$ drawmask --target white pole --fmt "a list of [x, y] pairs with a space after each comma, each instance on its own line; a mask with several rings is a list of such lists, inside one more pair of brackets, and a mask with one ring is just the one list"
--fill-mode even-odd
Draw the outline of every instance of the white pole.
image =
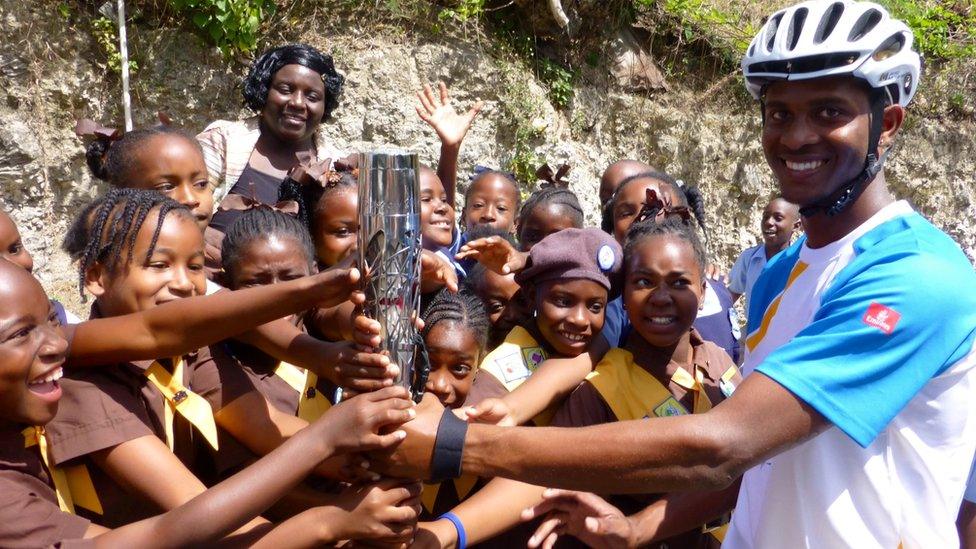
[[117, 0], [117, 4], [121, 66], [123, 104], [125, 123], [125, 129], [127, 132], [133, 129], [131, 110], [131, 103], [129, 89], [129, 68], [127, 42], [125, 20], [125, 11], [124, 0]]

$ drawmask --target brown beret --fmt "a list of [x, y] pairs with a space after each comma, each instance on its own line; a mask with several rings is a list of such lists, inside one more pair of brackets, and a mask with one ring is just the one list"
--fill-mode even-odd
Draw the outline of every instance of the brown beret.
[[597, 228], [576, 229], [568, 228], [549, 235], [533, 246], [530, 251], [526, 267], [515, 275], [515, 280], [519, 285], [536, 284], [559, 279], [588, 279], [600, 284], [611, 292], [613, 275], [621, 270], [623, 255], [621, 248], [614, 238]]

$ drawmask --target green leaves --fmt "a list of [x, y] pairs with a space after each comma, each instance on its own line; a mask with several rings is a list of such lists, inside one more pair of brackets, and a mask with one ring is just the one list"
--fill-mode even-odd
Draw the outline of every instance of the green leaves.
[[[106, 65], [109, 70], [115, 73], [121, 73], [122, 61], [118, 46], [117, 21], [104, 17], [100, 17], [92, 21], [92, 34], [98, 44], [106, 56]], [[135, 61], [130, 59], [129, 64], [129, 69], [130, 73], [134, 72], [138, 70], [138, 65]]]
[[178, 10], [183, 11], [196, 27], [204, 31], [225, 55], [229, 56], [235, 53], [248, 53], [255, 49], [262, 20], [266, 14], [272, 14], [276, 8], [272, 0], [169, 0], [170, 4]]
[[976, 56], [976, 12], [968, 2], [924, 0], [881, 0], [881, 4], [885, 5], [891, 12], [894, 17], [905, 21], [915, 34], [916, 46], [926, 56], [947, 60], [966, 58]]

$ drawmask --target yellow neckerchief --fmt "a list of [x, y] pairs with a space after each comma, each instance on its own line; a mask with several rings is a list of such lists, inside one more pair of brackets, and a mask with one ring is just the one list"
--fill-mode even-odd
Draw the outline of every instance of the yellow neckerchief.
[[182, 357], [174, 357], [172, 374], [157, 361], [153, 362], [145, 371], [145, 375], [152, 385], [160, 391], [165, 398], [164, 409], [164, 426], [166, 437], [166, 441], [170, 449], [174, 450], [174, 412], [178, 413], [191, 423], [204, 437], [214, 450], [218, 449], [217, 429], [210, 404], [202, 397], [196, 394], [182, 384], [183, 372], [183, 362]]
[[[663, 417], [688, 414], [687, 410], [658, 379], [636, 364], [632, 353], [624, 349], [616, 348], [610, 350], [592, 373], [587, 377], [587, 381], [597, 390], [619, 421], [647, 418], [652, 416]], [[682, 387], [694, 391], [694, 413], [704, 413], [711, 409], [712, 404], [704, 391], [703, 381], [704, 371], [702, 366], [694, 362], [695, 376], [679, 367], [670, 379]], [[728, 528], [728, 523], [715, 527], [702, 526], [704, 531], [722, 542]], [[722, 379], [729, 382], [739, 370], [733, 365], [723, 374]]]
[[317, 375], [312, 372], [282, 361], [274, 370], [274, 374], [283, 380], [299, 394], [299, 401], [296, 416], [310, 423], [322, 416], [331, 407], [331, 403], [322, 392], [316, 388], [317, 380]]
[[62, 511], [75, 514], [75, 504], [101, 515], [103, 511], [92, 481], [85, 464], [63, 467], [56, 467], [52, 466], [49, 454], [49, 446], [44, 427], [28, 427], [22, 431], [25, 442], [25, 448], [37, 446], [43, 462], [49, 473], [52, 481], [59, 505]]

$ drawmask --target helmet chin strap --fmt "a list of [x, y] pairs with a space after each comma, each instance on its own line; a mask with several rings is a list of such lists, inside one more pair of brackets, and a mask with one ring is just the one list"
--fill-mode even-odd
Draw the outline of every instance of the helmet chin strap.
[[829, 217], [833, 217], [843, 212], [856, 202], [867, 186], [877, 175], [881, 170], [890, 148], [878, 156], [877, 151], [882, 129], [883, 116], [886, 103], [886, 89], [872, 89], [871, 96], [871, 111], [870, 130], [867, 155], [862, 171], [839, 188], [826, 196], [814, 202], [802, 205], [799, 209], [801, 215], [808, 218], [822, 212]]

